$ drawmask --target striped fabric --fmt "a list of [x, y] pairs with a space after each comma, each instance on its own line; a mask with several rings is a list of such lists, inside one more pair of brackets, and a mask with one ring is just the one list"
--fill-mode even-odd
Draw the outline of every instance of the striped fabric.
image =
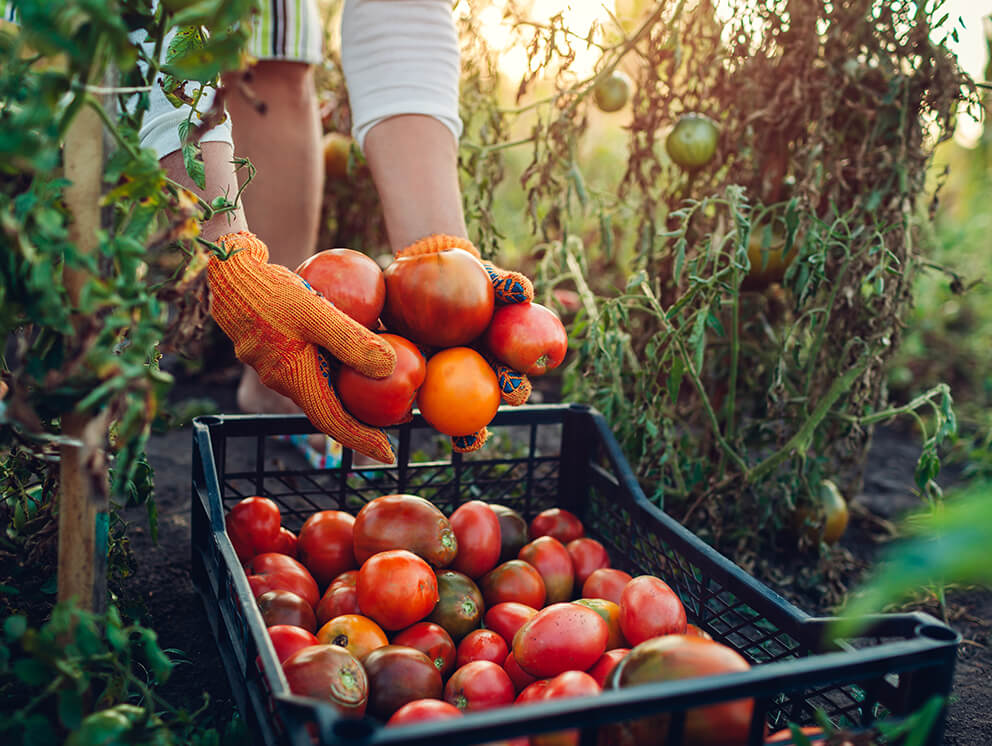
[[261, 13], [254, 17], [252, 38], [248, 41], [247, 52], [260, 60], [285, 60], [319, 64], [323, 58], [323, 32], [317, 0], [260, 0]]
[[12, 22], [16, 22], [14, 4], [11, 0], [0, 0], [0, 18], [6, 21]]

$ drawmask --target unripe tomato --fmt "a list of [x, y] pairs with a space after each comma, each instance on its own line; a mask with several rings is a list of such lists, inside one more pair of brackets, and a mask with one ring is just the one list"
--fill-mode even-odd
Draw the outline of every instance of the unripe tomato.
[[336, 510], [323, 510], [311, 514], [304, 523], [300, 531], [298, 546], [299, 560], [310, 572], [321, 587], [325, 587], [343, 572], [356, 568], [356, 563], [353, 548], [353, 527], [356, 519], [348, 512]]
[[562, 542], [551, 536], [540, 536], [521, 548], [518, 558], [534, 566], [542, 576], [546, 591], [546, 603], [550, 604], [569, 600], [572, 596], [574, 581], [574, 571], [570, 555]]
[[363, 506], [356, 516], [353, 531], [354, 551], [357, 562], [362, 563], [376, 553], [393, 549], [404, 549], [418, 555], [435, 567], [445, 567], [451, 563], [458, 551], [457, 539], [447, 517], [432, 503], [416, 495], [393, 494], [378, 497]]
[[516, 694], [513, 684], [505, 670], [498, 664], [485, 660], [476, 660], [456, 669], [444, 687], [444, 700], [463, 710], [477, 711], [512, 704]]
[[529, 527], [529, 535], [531, 540], [546, 535], [552, 536], [565, 544], [584, 535], [584, 527], [579, 518], [569, 511], [561, 508], [551, 508], [542, 511], [533, 518]]
[[272, 500], [258, 496], [253, 496], [244, 499], [235, 504], [225, 516], [225, 526], [227, 534], [240, 561], [246, 562], [257, 554], [277, 551], [280, 542], [281, 516], [279, 508]]
[[450, 347], [435, 354], [427, 361], [426, 376], [417, 396], [417, 403], [424, 418], [439, 432], [452, 436], [465, 436], [473, 434], [490, 423], [497, 412], [501, 399], [499, 384], [496, 374], [487, 361], [475, 350], [465, 347]]
[[368, 708], [371, 714], [386, 721], [399, 709], [410, 702], [422, 699], [440, 699], [443, 691], [441, 674], [430, 659], [422, 652], [410, 647], [388, 644], [369, 653], [364, 662], [369, 682], [370, 695]]
[[268, 627], [279, 625], [291, 625], [299, 627], [311, 633], [316, 632], [316, 619], [313, 608], [305, 599], [295, 593], [285, 590], [270, 590], [258, 596], [256, 601], [264, 623]]
[[266, 628], [276, 653], [277, 660], [281, 663], [296, 651], [309, 646], [321, 643], [314, 634], [298, 626], [292, 625], [277, 625]]
[[383, 333], [378, 337], [392, 346], [396, 353], [396, 362], [393, 372], [384, 378], [371, 378], [348, 366], [343, 366], [336, 372], [335, 389], [346, 410], [361, 422], [376, 427], [389, 427], [407, 420], [412, 414], [413, 405], [426, 375], [426, 362], [420, 350], [410, 341], [394, 334]]
[[359, 572], [357, 584], [357, 595], [359, 607], [364, 615], [369, 616], [386, 630], [400, 630], [425, 618], [433, 609], [439, 599], [436, 576], [424, 560], [411, 552], [404, 550], [390, 550], [373, 555], [365, 562]]
[[624, 107], [629, 99], [631, 86], [629, 77], [622, 71], [616, 69], [598, 81], [594, 89], [594, 99], [598, 107], [605, 112], [615, 112]]
[[319, 644], [304, 648], [289, 656], [282, 664], [285, 675], [291, 691], [295, 694], [321, 699], [329, 702], [344, 714], [356, 716], [364, 714], [369, 695], [369, 681], [362, 665], [343, 647]]
[[608, 634], [607, 624], [600, 615], [590, 608], [577, 604], [565, 602], [547, 606], [522, 625], [515, 635], [512, 649], [520, 667], [529, 674], [541, 678], [548, 678], [570, 670], [584, 671], [591, 667], [605, 651]]
[[385, 725], [393, 726], [411, 723], [462, 717], [463, 712], [453, 705], [438, 699], [426, 698], [409, 702], [397, 710], [389, 719]]
[[719, 135], [719, 130], [715, 122], [704, 114], [688, 113], [681, 116], [666, 139], [666, 150], [672, 161], [684, 169], [691, 171], [699, 169], [709, 163], [715, 154]]
[[561, 364], [567, 350], [567, 333], [560, 319], [553, 311], [538, 303], [532, 302], [506, 305], [497, 308], [483, 338], [484, 345], [497, 360], [530, 376], [540, 376]]
[[499, 519], [489, 505], [478, 499], [460, 505], [451, 515], [449, 521], [456, 536], [459, 550], [451, 566], [455, 570], [459, 571], [474, 579], [480, 577], [495, 567], [498, 562], [501, 549], [501, 532]]
[[509, 651], [508, 645], [501, 635], [491, 629], [476, 629], [469, 633], [459, 644], [457, 650], [456, 669], [474, 660], [488, 660], [501, 665], [503, 664]]
[[446, 678], [456, 667], [457, 648], [450, 634], [438, 624], [426, 621], [417, 623], [394, 636], [392, 643], [396, 645], [411, 647], [421, 651], [430, 658], [441, 674], [442, 678]]
[[376, 329], [385, 300], [385, 282], [382, 270], [373, 258], [361, 252], [345, 248], [335, 248], [318, 252], [301, 263], [296, 271], [313, 289], [320, 293], [341, 311], [367, 328]]
[[321, 627], [317, 632], [318, 639], [321, 643], [335, 645], [345, 648], [361, 662], [371, 651], [388, 644], [387, 636], [380, 626], [374, 621], [366, 616], [358, 614], [346, 614], [334, 618]]
[[687, 624], [686, 612], [679, 598], [669, 586], [657, 577], [643, 574], [633, 579], [625, 586], [620, 599], [620, 625], [624, 635], [631, 645], [635, 646], [644, 641], [657, 636], [685, 633]]

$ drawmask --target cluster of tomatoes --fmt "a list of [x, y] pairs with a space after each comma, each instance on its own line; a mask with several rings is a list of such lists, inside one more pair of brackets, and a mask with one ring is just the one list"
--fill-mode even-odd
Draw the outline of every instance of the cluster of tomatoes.
[[564, 325], [553, 311], [536, 302], [497, 306], [491, 280], [481, 261], [461, 248], [396, 258], [385, 270], [364, 253], [340, 247], [320, 252], [299, 265], [297, 273], [348, 316], [372, 330], [385, 326], [381, 337], [394, 347], [398, 358], [394, 372], [385, 379], [372, 379], [347, 366], [339, 368], [333, 384], [345, 408], [361, 422], [384, 428], [408, 420], [415, 402], [428, 422], [438, 431], [451, 436], [467, 436], [478, 432], [493, 419], [501, 400], [499, 380], [484, 354], [529, 376], [540, 375], [562, 363], [568, 345]]
[[[234, 505], [226, 517], [227, 532], [247, 574], [249, 583], [292, 692], [330, 702], [344, 714], [369, 714], [390, 725], [461, 716], [463, 712], [569, 697], [597, 695], [604, 688], [746, 670], [745, 658], [688, 622], [683, 604], [667, 583], [652, 575], [633, 576], [612, 566], [605, 546], [586, 534], [579, 518], [557, 507], [537, 514], [529, 523], [513, 508], [475, 500], [460, 505], [448, 518], [430, 501], [413, 495], [393, 494], [373, 499], [354, 516], [342, 510], [313, 512], [296, 535], [281, 525], [279, 506], [265, 497], [249, 497]], [[697, 708], [688, 713], [684, 727], [691, 743], [746, 743], [753, 704], [748, 700]], [[655, 718], [606, 727], [610, 743], [655, 743], [665, 726]], [[514, 739], [515, 746], [577, 743], [577, 730]]]

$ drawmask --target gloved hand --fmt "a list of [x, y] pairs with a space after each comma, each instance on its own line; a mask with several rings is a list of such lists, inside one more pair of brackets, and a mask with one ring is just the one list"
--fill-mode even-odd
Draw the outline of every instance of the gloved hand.
[[[521, 273], [502, 269], [481, 258], [479, 251], [468, 239], [446, 235], [437, 234], [419, 240], [397, 253], [397, 258], [457, 249], [462, 249], [479, 258], [489, 276], [495, 292], [495, 303], [505, 305], [533, 301], [534, 293], [531, 281]], [[512, 406], [522, 405], [528, 400], [532, 391], [531, 383], [525, 374], [494, 360], [482, 349], [483, 353], [496, 373], [503, 401]], [[489, 435], [487, 428], [483, 428], [473, 435], [452, 437], [453, 451], [465, 453], [475, 451], [483, 446]]]
[[211, 312], [220, 327], [233, 341], [238, 359], [254, 368], [265, 385], [295, 402], [316, 427], [346, 446], [384, 463], [395, 461], [394, 452], [384, 432], [361, 423], [344, 410], [329, 381], [330, 364], [317, 346], [325, 349], [344, 364], [370, 377], [381, 378], [392, 373], [396, 360], [395, 352], [389, 344], [339, 310], [286, 267], [268, 263], [268, 249], [262, 241], [248, 231], [224, 235], [217, 242], [233, 253], [225, 261], [213, 255], [208, 266], [208, 282], [211, 293]]

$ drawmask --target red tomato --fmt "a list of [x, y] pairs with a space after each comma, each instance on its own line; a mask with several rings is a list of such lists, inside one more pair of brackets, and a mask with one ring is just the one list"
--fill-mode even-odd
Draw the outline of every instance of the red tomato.
[[336, 577], [327, 587], [316, 608], [317, 626], [321, 626], [335, 617], [345, 614], [356, 614], [360, 613], [357, 601], [357, 586], [358, 570], [349, 570]]
[[607, 624], [608, 630], [607, 649], [627, 646], [627, 641], [624, 636], [620, 624], [620, 608], [616, 603], [603, 599], [579, 599], [573, 602], [588, 607], [600, 615]]
[[272, 551], [296, 558], [298, 553], [298, 536], [285, 527], [281, 527], [277, 539], [275, 547]]
[[497, 565], [501, 549], [501, 533], [500, 522], [494, 511], [484, 501], [472, 500], [458, 507], [451, 515], [449, 520], [457, 539], [459, 550], [451, 567], [474, 579], [480, 577]]
[[601, 568], [591, 573], [582, 586], [581, 594], [583, 598], [599, 598], [608, 600], [618, 604], [623, 590], [632, 577], [627, 573], [621, 570], [613, 568]]
[[518, 558], [534, 566], [542, 576], [546, 591], [546, 603], [551, 604], [569, 600], [572, 596], [574, 581], [574, 571], [572, 561], [568, 551], [560, 541], [548, 535], [535, 538], [521, 549]]
[[399, 630], [414, 624], [430, 614], [439, 599], [436, 575], [424, 560], [411, 552], [404, 550], [391, 550], [376, 554], [367, 560], [360, 569], [357, 584], [358, 604], [364, 615], [369, 616], [387, 630]]
[[509, 651], [508, 646], [502, 636], [492, 630], [486, 629], [476, 629], [469, 633], [459, 644], [457, 649], [456, 668], [459, 668], [475, 660], [489, 660], [502, 666]]
[[499, 382], [493, 369], [481, 354], [468, 347], [450, 347], [436, 353], [428, 360], [426, 376], [417, 396], [417, 404], [425, 420], [438, 431], [449, 436], [464, 436], [472, 434], [489, 424], [497, 412], [501, 399]]
[[526, 686], [518, 695], [515, 700], [515, 704], [525, 704], [531, 702], [536, 702], [544, 700], [544, 694], [551, 679], [538, 679]]
[[348, 715], [357, 716], [364, 714], [368, 699], [369, 681], [362, 665], [343, 647], [319, 644], [303, 648], [289, 656], [282, 664], [285, 675], [291, 691], [295, 694], [312, 697], [330, 702], [340, 711]]
[[692, 624], [687, 624], [686, 634], [692, 636], [700, 637], [700, 638], [708, 640], [713, 640], [713, 637], [709, 633], [702, 629], [698, 625]]
[[434, 347], [445, 348], [468, 344], [484, 332], [493, 317], [495, 295], [491, 281], [481, 261], [461, 248], [394, 259], [385, 270], [386, 300], [382, 315], [386, 327], [416, 342]]
[[277, 625], [266, 628], [273, 645], [277, 659], [280, 663], [298, 650], [311, 645], [319, 644], [317, 637], [312, 633], [298, 626], [292, 625]]
[[606, 549], [599, 541], [588, 537], [581, 537], [568, 542], [566, 548], [572, 560], [576, 584], [581, 587], [592, 573], [597, 569], [610, 568], [610, 559]]
[[393, 636], [392, 644], [411, 647], [421, 651], [430, 658], [441, 674], [442, 678], [446, 678], [456, 667], [456, 660], [457, 650], [454, 642], [446, 630], [438, 624], [431, 622], [419, 622]]
[[395, 549], [404, 549], [418, 555], [435, 567], [446, 567], [452, 562], [458, 551], [457, 540], [449, 521], [437, 507], [427, 500], [414, 495], [402, 494], [391, 494], [376, 498], [363, 506], [356, 516], [353, 530], [355, 559], [361, 564], [375, 553]]
[[319, 252], [308, 258], [296, 269], [296, 273], [305, 279], [313, 289], [319, 292], [345, 314], [369, 329], [375, 329], [385, 301], [386, 289], [383, 272], [374, 259], [360, 252], [345, 248], [336, 248]]
[[304, 629], [311, 633], [316, 632], [316, 620], [313, 608], [307, 601], [295, 593], [285, 590], [270, 590], [258, 596], [256, 601], [264, 623], [268, 627], [279, 625], [293, 625]]
[[546, 590], [543, 578], [536, 568], [524, 561], [518, 559], [502, 563], [478, 580], [487, 607], [491, 607], [503, 602], [515, 601], [539, 610], [545, 604]]
[[316, 582], [306, 568], [296, 560], [289, 556], [276, 553], [262, 553], [250, 559], [247, 568], [249, 584], [256, 598], [269, 590], [288, 590], [302, 597], [312, 606], [316, 606], [320, 598], [319, 590]]
[[441, 699], [443, 688], [441, 674], [430, 659], [422, 652], [410, 647], [394, 645], [386, 645], [370, 652], [363, 662], [369, 681], [370, 694], [368, 708], [371, 714], [386, 721], [399, 709], [410, 702], [421, 699]]
[[[795, 743], [793, 734], [790, 728], [784, 728], [770, 735], [765, 741], [766, 744], [777, 743], [781, 743], [786, 744], [791, 743]], [[819, 743], [826, 740], [826, 735], [820, 727], [814, 726], [804, 726], [799, 729], [802, 734], [806, 736], [810, 743]]]
[[540, 512], [532, 520], [529, 527], [529, 534], [532, 539], [542, 536], [548, 535], [552, 536], [565, 544], [584, 535], [584, 527], [579, 518], [569, 511], [559, 508], [551, 508]]
[[515, 689], [508, 675], [501, 666], [490, 661], [478, 660], [456, 669], [444, 687], [444, 700], [463, 710], [482, 710], [511, 704], [515, 697]]
[[559, 317], [550, 309], [540, 304], [532, 302], [506, 305], [497, 308], [484, 336], [484, 345], [498, 360], [530, 376], [539, 376], [561, 364], [567, 350], [567, 333]]
[[629, 648], [614, 648], [616, 649], [607, 650], [588, 671], [601, 688], [605, 686], [606, 679], [616, 666], [619, 661], [629, 652]]
[[324, 587], [343, 572], [353, 569], [357, 566], [353, 550], [353, 527], [356, 519], [347, 512], [336, 510], [326, 510], [313, 513], [307, 519], [300, 530], [298, 550], [300, 561], [311, 573], [320, 586]]
[[407, 703], [397, 710], [389, 719], [385, 725], [394, 726], [411, 723], [462, 717], [463, 713], [458, 708], [451, 704], [438, 699], [425, 698]]
[[570, 670], [584, 671], [591, 667], [605, 651], [609, 628], [602, 617], [590, 608], [575, 603], [557, 603], [542, 609], [522, 626], [515, 635], [512, 648], [518, 663], [524, 671], [539, 678], [548, 678]]
[[388, 644], [387, 636], [378, 624], [368, 617], [357, 614], [347, 614], [336, 617], [325, 624], [316, 632], [319, 642], [344, 647], [361, 662], [371, 651]]
[[514, 656], [511, 650], [507, 655], [502, 664], [514, 685], [515, 690], [519, 693], [539, 679], [537, 679], [521, 669]]
[[643, 574], [633, 579], [625, 586], [620, 598], [620, 625], [624, 635], [631, 645], [635, 646], [644, 641], [656, 636], [685, 633], [687, 624], [686, 612], [679, 598], [669, 586], [657, 577]]
[[528, 605], [517, 602], [502, 602], [492, 606], [485, 612], [484, 621], [485, 627], [499, 633], [508, 645], [512, 644], [513, 638], [520, 626], [537, 613], [537, 609]]
[[361, 422], [376, 427], [388, 427], [406, 421], [410, 418], [417, 393], [426, 376], [426, 360], [415, 344], [397, 335], [384, 333], [379, 337], [390, 344], [396, 352], [396, 366], [389, 376], [379, 379], [368, 377], [350, 367], [342, 366], [338, 371], [335, 382], [335, 389], [346, 410]]
[[[572, 670], [564, 672], [550, 679], [543, 691], [542, 699], [546, 700], [586, 696], [596, 696], [601, 690], [600, 685], [588, 674], [581, 671]], [[580, 736], [580, 732], [574, 728], [569, 730], [537, 734], [531, 737], [531, 746], [578, 746]]]
[[270, 499], [258, 496], [245, 498], [234, 505], [225, 517], [226, 531], [240, 561], [245, 563], [257, 554], [275, 551], [280, 542], [281, 516], [278, 506]]

